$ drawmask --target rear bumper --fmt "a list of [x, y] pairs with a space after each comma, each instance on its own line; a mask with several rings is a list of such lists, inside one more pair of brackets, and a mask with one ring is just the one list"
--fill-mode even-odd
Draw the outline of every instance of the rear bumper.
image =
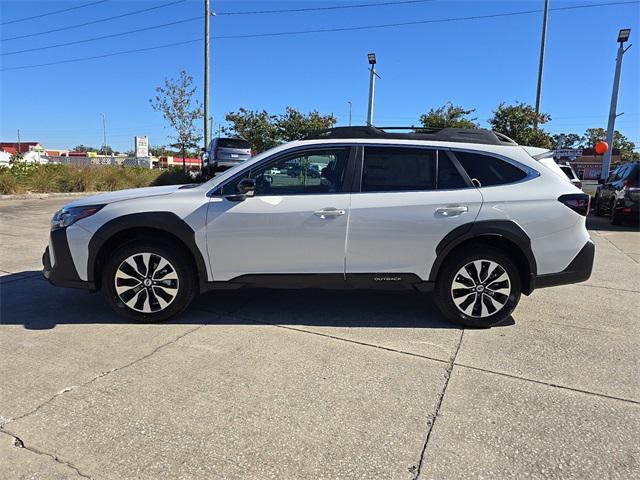
[[560, 272], [548, 274], [538, 275], [533, 278], [533, 284], [534, 288], [542, 288], [560, 285], [583, 282], [589, 279], [591, 275], [593, 266], [595, 251], [595, 246], [591, 241], [587, 241], [581, 250], [566, 268]]
[[95, 290], [95, 283], [81, 280], [76, 270], [69, 248], [66, 235], [66, 228], [51, 231], [50, 244], [46, 249], [42, 257], [43, 269], [43, 276], [53, 285], [63, 287], [86, 289], [91, 290]]

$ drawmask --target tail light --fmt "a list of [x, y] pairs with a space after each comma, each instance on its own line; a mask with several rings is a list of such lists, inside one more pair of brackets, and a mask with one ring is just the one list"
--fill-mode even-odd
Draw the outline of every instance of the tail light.
[[589, 212], [591, 197], [587, 194], [568, 194], [559, 196], [558, 201], [567, 207], [579, 214], [586, 217]]

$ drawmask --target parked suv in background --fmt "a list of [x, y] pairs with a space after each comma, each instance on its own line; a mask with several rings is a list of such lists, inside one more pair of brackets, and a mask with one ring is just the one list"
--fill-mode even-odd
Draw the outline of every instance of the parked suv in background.
[[595, 212], [596, 216], [609, 215], [612, 224], [617, 225], [621, 224], [624, 219], [630, 219], [638, 221], [640, 216], [639, 204], [640, 204], [640, 162], [634, 162], [622, 165], [615, 169], [604, 184], [598, 186], [595, 198]]
[[217, 137], [211, 141], [203, 157], [203, 167], [211, 172], [223, 171], [246, 161], [251, 157], [251, 146], [249, 142], [240, 138], [223, 138]]
[[[540, 162], [553, 152], [518, 145], [504, 136], [487, 130], [445, 129], [421, 133], [398, 133], [370, 127], [341, 127], [271, 149], [200, 185], [155, 187], [107, 193], [74, 201], [54, 215], [49, 246], [43, 257], [45, 277], [55, 285], [101, 290], [110, 306], [124, 317], [139, 321], [162, 321], [180, 314], [198, 293], [213, 289], [226, 290], [250, 286], [292, 288], [318, 287], [433, 291], [437, 306], [449, 320], [483, 328], [502, 321], [510, 315], [523, 293], [528, 295], [537, 288], [582, 281], [590, 277], [595, 250], [584, 224], [590, 199], [554, 170]], [[285, 173], [292, 164], [300, 167], [300, 174], [292, 177]], [[313, 164], [319, 168], [320, 176], [306, 174]]]

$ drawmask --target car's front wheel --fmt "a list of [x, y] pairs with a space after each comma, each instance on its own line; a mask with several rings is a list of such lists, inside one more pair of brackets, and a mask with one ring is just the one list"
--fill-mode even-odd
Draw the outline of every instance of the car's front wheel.
[[469, 247], [470, 252], [457, 255], [444, 263], [436, 282], [435, 295], [436, 304], [445, 317], [454, 322], [473, 327], [489, 327], [507, 319], [518, 304], [521, 293], [521, 284], [518, 269], [510, 258], [499, 250], [482, 245]]
[[179, 314], [187, 308], [196, 293], [195, 273], [189, 258], [178, 245], [150, 240], [137, 240], [122, 246], [110, 255], [103, 268], [102, 287], [105, 298], [114, 311], [125, 318], [141, 322], [157, 322], [166, 320]]

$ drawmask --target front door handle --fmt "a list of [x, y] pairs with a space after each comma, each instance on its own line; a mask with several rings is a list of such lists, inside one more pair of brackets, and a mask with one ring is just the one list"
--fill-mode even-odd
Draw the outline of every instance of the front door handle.
[[450, 206], [442, 207], [435, 210], [436, 215], [443, 217], [451, 217], [458, 216], [469, 211], [467, 206], [453, 205]]
[[344, 215], [346, 213], [345, 210], [334, 208], [336, 207], [328, 207], [323, 209], [314, 211], [314, 215], [318, 216], [322, 219], [324, 219], [332, 217], [336, 217]]

